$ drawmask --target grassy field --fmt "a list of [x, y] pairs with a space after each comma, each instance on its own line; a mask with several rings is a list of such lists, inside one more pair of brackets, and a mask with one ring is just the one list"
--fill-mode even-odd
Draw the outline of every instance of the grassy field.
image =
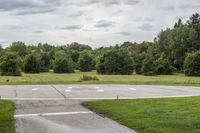
[[[19, 77], [7, 76], [0, 76], [0, 83], [1, 85], [12, 84], [14, 85], [19, 84], [141, 84], [168, 85], [185, 85], [196, 86], [200, 86], [200, 77], [187, 77], [183, 74], [166, 75], [152, 76], [147, 76], [132, 74], [134, 75], [97, 75], [95, 71], [91, 72], [79, 72], [77, 71], [76, 73], [68, 74], [56, 74], [52, 72], [36, 74], [23, 74], [23, 75]], [[97, 76], [99, 79], [99, 81], [80, 81], [80, 78], [83, 74], [93, 76]]]
[[83, 105], [94, 111], [102, 115], [104, 115], [126, 126], [135, 130], [139, 133], [200, 133], [200, 97], [190, 97], [186, 98], [181, 98], [159, 99], [151, 99], [129, 100], [113, 100], [99, 101], [95, 101], [83, 103]]
[[14, 107], [13, 103], [12, 103], [8, 101], [4, 101], [0, 100], [0, 133], [15, 133], [14, 119], [13, 115], [14, 117], [14, 111], [15, 107]]

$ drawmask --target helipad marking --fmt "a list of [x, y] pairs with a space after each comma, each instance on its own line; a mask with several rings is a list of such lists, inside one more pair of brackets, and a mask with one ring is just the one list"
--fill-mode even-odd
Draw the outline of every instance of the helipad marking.
[[129, 90], [137, 90], [134, 88], [129, 88]]
[[71, 92], [71, 90], [65, 90], [65, 92]]
[[105, 90], [100, 89], [96, 90], [99, 92], [103, 92]]
[[40, 89], [37, 88], [33, 88], [32, 91], [36, 91]]
[[77, 112], [66, 112], [52, 113], [45, 113], [31, 114], [24, 114], [14, 115], [15, 118], [23, 117], [27, 117], [42, 116], [53, 116], [64, 115], [68, 115], [83, 114], [91, 114], [94, 112], [88, 111], [81, 111]]

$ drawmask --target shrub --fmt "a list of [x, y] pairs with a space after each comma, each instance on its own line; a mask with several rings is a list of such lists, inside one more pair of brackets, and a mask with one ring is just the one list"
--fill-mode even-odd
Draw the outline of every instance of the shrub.
[[147, 56], [143, 61], [142, 69], [142, 73], [147, 76], [157, 75], [156, 74], [156, 69], [154, 68], [156, 68], [154, 63], [154, 59], [150, 57], [147, 58]]
[[25, 55], [24, 64], [24, 72], [27, 73], [39, 73], [40, 71], [40, 61], [39, 56], [36, 56], [38, 55], [31, 53], [33, 54], [30, 54], [26, 56]]
[[200, 51], [196, 51], [198, 52], [194, 52], [187, 54], [187, 55], [184, 62], [184, 70], [186, 75], [191, 76], [200, 76]]
[[80, 81], [99, 81], [99, 79], [95, 76], [82, 75], [84, 76], [80, 77]]
[[43, 52], [40, 54], [40, 71], [43, 72], [48, 72], [49, 71], [50, 63], [50, 58], [48, 54], [49, 53]]
[[135, 72], [137, 73], [135, 74], [142, 74], [142, 69], [143, 61], [145, 57], [145, 53], [143, 53], [136, 55], [134, 58], [134, 64], [133, 62]]
[[107, 74], [111, 75], [112, 74], [117, 75], [115, 74], [127, 75], [131, 75], [133, 71], [133, 62], [132, 58], [127, 51], [123, 50], [120, 50], [116, 49], [107, 52], [100, 58], [98, 63], [97, 66], [97, 72], [101, 74]]
[[73, 73], [74, 71], [73, 62], [71, 58], [67, 58], [65, 54], [66, 53], [59, 52], [58, 54], [57, 52], [53, 65], [53, 69], [54, 73]]
[[0, 59], [0, 67], [1, 75], [4, 76], [20, 76], [21, 74], [21, 59], [16, 54], [12, 53], [5, 53], [7, 54], [3, 55], [2, 56]]
[[90, 52], [88, 51], [82, 51], [80, 54], [78, 62], [79, 68], [79, 70], [83, 72], [92, 71], [93, 67], [93, 59]]
[[155, 61], [156, 69], [156, 74], [172, 74], [172, 73], [174, 69], [172, 66], [173, 65], [170, 65], [169, 61], [164, 53], [162, 53], [160, 57], [161, 58], [159, 58]]

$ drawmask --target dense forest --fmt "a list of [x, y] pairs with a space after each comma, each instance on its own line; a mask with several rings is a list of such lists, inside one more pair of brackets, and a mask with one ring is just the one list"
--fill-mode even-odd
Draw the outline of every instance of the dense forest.
[[107, 47], [102, 47], [94, 49], [87, 45], [74, 42], [70, 44], [57, 46], [48, 44], [28, 45], [22, 42], [14, 42], [9, 47], [5, 48], [0, 47], [0, 69], [1, 75], [16, 76], [20, 76], [22, 72], [27, 73], [34, 73], [47, 72], [51, 70], [56, 73], [72, 73], [78, 70], [85, 72], [95, 70], [100, 74], [117, 74], [128, 75], [134, 72], [138, 74], [149, 75], [155, 75], [172, 74], [176, 72], [184, 72], [188, 76], [200, 76], [200, 15], [197, 13], [192, 15], [186, 23], [183, 23], [181, 19], [180, 19], [175, 23], [173, 28], [168, 28], [160, 32], [153, 42], [147, 42], [145, 41], [141, 43], [124, 42], [124, 44]]

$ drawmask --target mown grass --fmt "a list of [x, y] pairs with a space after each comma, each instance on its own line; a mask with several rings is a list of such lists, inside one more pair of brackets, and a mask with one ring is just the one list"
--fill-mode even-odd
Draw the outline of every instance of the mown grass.
[[13, 103], [9, 101], [6, 101], [0, 100], [0, 133], [15, 133], [14, 118], [14, 112], [15, 108]]
[[[200, 77], [188, 77], [183, 74], [166, 75], [152, 76], [147, 76], [132, 74], [134, 75], [99, 75], [95, 72], [97, 71], [89, 72], [82, 72], [76, 71], [76, 73], [68, 74], [56, 74], [52, 72], [36, 74], [24, 74], [23, 72], [22, 76], [17, 77], [11, 76], [0, 76], [0, 85], [4, 85], [9, 84], [13, 85], [22, 84], [137, 84], [156, 85], [182, 85], [187, 86], [185, 85], [192, 86], [200, 86]], [[96, 76], [99, 80], [100, 81], [80, 81], [80, 77], [84, 75], [92, 76]]]
[[179, 98], [157, 99], [151, 99], [129, 100], [113, 100], [95, 101], [87, 102], [83, 103], [83, 105], [96, 112], [102, 115], [104, 115], [118, 122], [123, 125], [135, 130], [139, 133], [200, 133], [200, 97], [188, 97], [186, 98]]

